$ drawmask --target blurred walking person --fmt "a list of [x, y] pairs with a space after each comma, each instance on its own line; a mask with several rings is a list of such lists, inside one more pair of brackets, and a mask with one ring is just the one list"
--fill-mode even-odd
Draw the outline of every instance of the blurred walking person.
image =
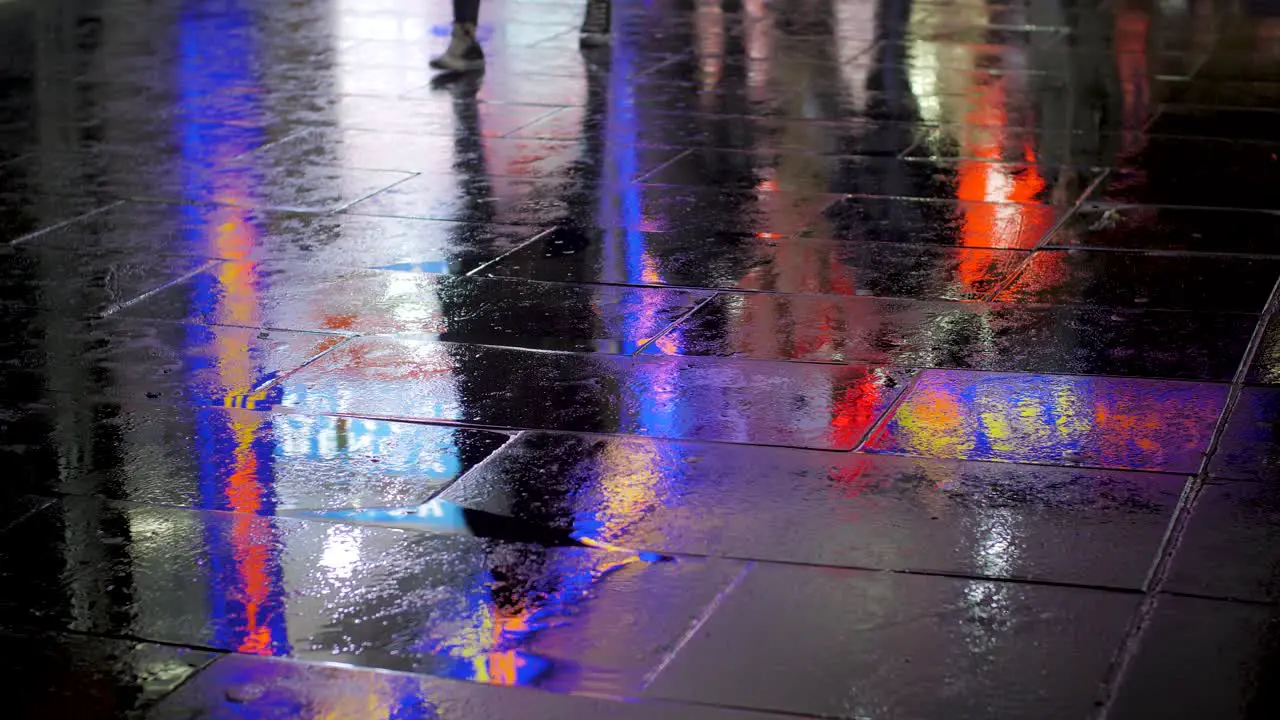
[[[485, 66], [485, 57], [476, 35], [481, 0], [453, 0], [453, 26], [450, 44], [444, 53], [430, 61], [431, 67], [440, 71], [461, 72], [482, 70]], [[611, 22], [611, 0], [586, 0], [585, 18], [580, 31], [580, 46], [585, 47], [597, 47], [606, 45], [610, 42]]]

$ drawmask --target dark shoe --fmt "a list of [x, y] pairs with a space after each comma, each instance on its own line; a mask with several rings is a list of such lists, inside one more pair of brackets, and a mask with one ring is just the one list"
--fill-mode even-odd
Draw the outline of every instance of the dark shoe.
[[485, 66], [485, 59], [484, 54], [476, 38], [476, 27], [472, 24], [454, 23], [450, 44], [444, 54], [432, 59], [429, 64], [433, 69], [452, 72], [462, 72], [482, 70]]
[[608, 45], [611, 39], [611, 0], [587, 0], [585, 17], [580, 33], [580, 47], [598, 47]]

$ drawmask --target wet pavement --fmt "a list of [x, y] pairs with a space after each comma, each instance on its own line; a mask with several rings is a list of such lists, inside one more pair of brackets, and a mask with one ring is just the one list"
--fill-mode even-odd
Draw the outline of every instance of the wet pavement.
[[490, 63], [484, 75], [438, 78], [426, 66], [449, 38], [449, 3], [421, 0], [15, 0], [0, 3], [0, 488], [0, 634], [11, 718], [680, 718], [1276, 718], [1280, 708], [1280, 90], [1280, 12], [1266, 3], [1012, 0], [615, 0], [612, 48], [578, 50], [582, 0], [485, 0], [479, 34]]

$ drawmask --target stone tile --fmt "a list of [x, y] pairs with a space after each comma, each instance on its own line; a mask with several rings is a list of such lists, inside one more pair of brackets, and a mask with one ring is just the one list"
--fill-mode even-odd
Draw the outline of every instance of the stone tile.
[[1271, 602], [1280, 599], [1280, 496], [1273, 483], [1238, 482], [1206, 485], [1193, 508], [1190, 521], [1172, 562], [1165, 590], [1215, 597]]
[[459, 221], [548, 226], [565, 224], [580, 227], [613, 227], [660, 232], [713, 229], [729, 233], [765, 233], [782, 236], [794, 234], [837, 198], [825, 193], [796, 194], [749, 190], [628, 185], [579, 178], [561, 182], [515, 178], [492, 178], [480, 186], [445, 186], [424, 175], [350, 207], [351, 213]]
[[[264, 514], [299, 508], [327, 509], [410, 506], [423, 502], [502, 446], [509, 437], [498, 433], [341, 417], [267, 413], [234, 408], [205, 408], [130, 400], [113, 401], [54, 394], [43, 405], [23, 407], [23, 417], [4, 424], [0, 454], [10, 469], [8, 490], [49, 496], [84, 495], [161, 505]], [[69, 432], [75, 432], [75, 442], [62, 439]]]
[[1240, 211], [1149, 206], [1108, 206], [1087, 204], [1071, 216], [1063, 227], [1049, 237], [1048, 246], [1183, 252], [1280, 254], [1280, 247], [1274, 239], [1280, 231], [1280, 215], [1258, 211]]
[[371, 337], [352, 340], [289, 378], [282, 384], [283, 404], [298, 411], [408, 419], [450, 421], [488, 426], [585, 431], [850, 450], [898, 393], [905, 375], [866, 366], [833, 367], [675, 358], [628, 358], [536, 352], [422, 341], [410, 338]]
[[[456, 137], [476, 131], [483, 137], [504, 137], [556, 111], [552, 107], [525, 105], [478, 104], [473, 117], [450, 104], [439, 103], [443, 91], [435, 96], [419, 100], [388, 96], [346, 95], [317, 98], [317, 102], [333, 102], [332, 117], [317, 118], [306, 124], [321, 127], [336, 127], [345, 130], [385, 133], [403, 137], [407, 135]], [[351, 50], [363, 54], [386, 55], [387, 59], [424, 66], [435, 50], [418, 43], [387, 43], [368, 41]], [[294, 110], [293, 115], [303, 120], [301, 111]]]
[[1268, 385], [1275, 385], [1280, 384], [1280, 318], [1273, 315], [1267, 324], [1260, 344], [1246, 375], [1247, 382]]
[[180, 254], [232, 260], [288, 262], [293, 265], [314, 263], [330, 267], [392, 267], [461, 275], [518, 247], [544, 230], [535, 228], [342, 215], [320, 215], [263, 211], [214, 205], [181, 205], [126, 202], [39, 236], [31, 245], [61, 251], [82, 251], [86, 247], [100, 248], [102, 253], [142, 262], [154, 262], [154, 256]]
[[905, 124], [887, 139], [863, 140], [867, 151], [855, 145], [855, 153], [874, 157], [824, 157], [812, 154], [775, 154], [709, 150], [686, 154], [645, 179], [649, 182], [697, 186], [768, 188], [794, 192], [825, 192], [926, 199], [989, 202], [1009, 202], [1064, 205], [1074, 201], [1092, 173], [1086, 171], [1024, 163], [907, 161], [875, 156], [904, 151], [914, 142], [915, 129]]
[[[428, 334], [449, 341], [572, 351], [594, 351], [630, 354], [689, 312], [710, 294], [658, 288], [594, 287], [529, 281], [443, 276], [412, 271], [366, 270], [339, 272], [322, 269], [308, 271], [287, 264], [228, 263], [151, 297], [126, 311], [131, 315], [212, 324], [260, 326], [294, 330], [372, 334], [411, 333]], [[254, 301], [247, 308], [241, 297], [246, 287], [253, 289]]]
[[231, 654], [218, 662], [164, 701], [155, 711], [154, 717], [232, 717], [244, 714], [263, 720], [283, 720], [296, 716], [299, 706], [320, 717], [335, 716], [353, 709], [352, 698], [361, 698], [358, 712], [418, 714], [422, 717], [476, 716], [498, 720], [557, 720], [567, 717], [587, 717], [605, 720], [643, 720], [657, 716], [674, 720], [775, 720], [780, 716], [657, 701], [627, 702], [542, 692], [523, 688], [504, 688], [417, 675]]
[[[580, 107], [551, 108], [543, 106], [536, 106], [548, 111], [543, 117], [520, 128], [511, 133], [509, 137], [546, 140], [573, 140], [597, 134], [603, 129], [606, 119], [603, 114]], [[661, 133], [654, 133], [643, 139], [647, 141], [656, 141], [656, 144], [666, 144], [660, 141], [665, 139]]]
[[1268, 388], [1246, 387], [1242, 391], [1210, 464], [1210, 471], [1213, 477], [1254, 480], [1271, 480], [1280, 475], [1280, 432], [1277, 424], [1280, 420], [1280, 391]]
[[249, 188], [242, 198], [232, 194], [210, 193], [203, 189], [195, 192], [147, 191], [132, 193], [131, 197], [154, 200], [220, 201], [224, 204], [240, 207], [316, 212], [329, 212], [339, 210], [414, 177], [408, 173], [366, 169], [347, 166], [337, 167], [314, 165], [273, 164], [247, 158], [227, 172], [219, 172], [209, 179], [210, 184], [243, 184]]
[[1148, 132], [1155, 134], [1228, 139], [1235, 141], [1253, 141], [1280, 142], [1280, 134], [1273, 109], [1261, 110], [1221, 108], [1166, 107], [1148, 128]]
[[[925, 299], [976, 300], [995, 288], [1027, 258], [1020, 252], [793, 238], [784, 239], [714, 233], [627, 233], [617, 230], [590, 232], [571, 227], [556, 229], [481, 271], [487, 275], [573, 282], [600, 282], [640, 285], [651, 284], [753, 290], [773, 292], [906, 297]], [[653, 272], [620, 264], [617, 257], [628, 254], [640, 256]]]
[[1144, 146], [1118, 161], [1117, 166], [1086, 199], [1105, 202], [1224, 208], [1280, 210], [1280, 203], [1268, 189], [1280, 182], [1280, 162], [1275, 158], [1280, 145], [1271, 146], [1222, 140], [1168, 138], [1151, 138]]
[[1094, 711], [1110, 663], [1140, 599], [1136, 595], [947, 578], [840, 571], [806, 567], [761, 565], [755, 568], [648, 688], [648, 696], [835, 717], [859, 717], [870, 713], [912, 717], [1083, 717]]
[[[16, 488], [7, 488], [6, 496], [0, 507], [0, 533], [15, 525], [52, 502], [50, 499], [30, 496], [13, 497]], [[9, 431], [15, 420], [7, 416], [0, 424], [0, 431], [7, 442], [9, 438]], [[6, 415], [11, 416], [13, 411], [7, 411]]]
[[267, 386], [282, 373], [298, 368], [344, 339], [340, 335], [262, 330], [236, 327], [212, 327], [112, 317], [102, 321], [76, 321], [71, 318], [53, 326], [19, 325], [24, 316], [11, 317], [12, 326], [23, 328], [2, 345], [6, 398], [15, 402], [39, 400], [39, 390], [110, 399], [160, 400], [196, 405], [250, 406], [267, 400]]
[[[1111, 127], [1105, 132], [1074, 132], [1047, 118], [1028, 119], [1018, 123], [1000, 122], [1000, 117], [974, 101], [975, 107], [962, 120], [964, 124], [946, 124], [919, 129], [919, 142], [906, 153], [906, 157], [942, 161], [959, 160], [962, 174], [966, 179], [980, 177], [987, 169], [983, 162], [1024, 163], [1033, 161], [1039, 164], [1083, 168], [1112, 166], [1125, 145], [1139, 140], [1136, 136], [1121, 132], [1122, 127]], [[1140, 129], [1143, 123], [1134, 123], [1133, 131]], [[967, 180], [981, 186], [981, 180]]]
[[0, 246], [42, 231], [85, 214], [110, 205], [110, 201], [49, 196], [44, 197], [7, 193], [0, 187]]
[[[36, 240], [0, 251], [0, 303], [38, 307], [44, 312], [74, 318], [100, 316], [209, 264], [209, 260], [201, 257], [176, 255], [140, 257], [125, 253], [91, 247], [62, 250], [45, 246]], [[74, 269], [76, 281], [67, 283], [68, 269]]]
[[[482, 83], [473, 96], [478, 103], [513, 104], [539, 106], [549, 110], [566, 106], [587, 106], [598, 100], [593, 93], [600, 92], [602, 83], [597, 82], [594, 88], [587, 81], [569, 82], [561, 75], [543, 75], [522, 67], [520, 75], [513, 75], [508, 82]], [[424, 98], [435, 91], [431, 88], [422, 88], [404, 95], [410, 99]], [[558, 28], [538, 40], [549, 40], [564, 31]], [[534, 47], [537, 42], [521, 43], [525, 47]]]
[[998, 578], [1024, 578], [1140, 589], [1152, 565], [1186, 477], [858, 455], [579, 435], [535, 433], [524, 435], [486, 464], [449, 487], [441, 497], [458, 504], [569, 531], [583, 532], [615, 544], [664, 552], [855, 567], [928, 571]]
[[764, 294], [721, 294], [699, 309], [660, 340], [642, 351], [647, 354], [737, 357], [843, 363], [856, 361], [926, 367], [1231, 380], [1257, 321], [1253, 315], [1043, 307]]
[[[222, 146], [217, 138], [201, 138], [194, 157], [152, 155], [145, 148], [101, 157], [81, 153], [43, 155], [0, 167], [0, 186], [16, 186], [20, 192], [102, 199], [124, 199], [192, 203], [212, 203], [244, 208], [326, 212], [338, 210], [414, 176], [410, 173], [316, 164], [273, 163], [271, 158], [245, 155], [263, 143], [261, 138], [247, 139], [232, 139]], [[57, 178], [56, 185], [46, 186], [44, 178]], [[7, 180], [4, 175], [15, 175], [16, 180]]]
[[8, 712], [21, 719], [51, 713], [61, 717], [109, 717], [127, 719], [142, 718], [150, 707], [214, 659], [216, 654], [181, 648], [95, 637], [0, 632], [6, 649], [0, 667], [21, 692], [10, 699]]
[[1119, 720], [1203, 717], [1242, 719], [1270, 717], [1278, 706], [1274, 686], [1270, 681], [1275, 669], [1277, 636], [1280, 626], [1274, 607], [1241, 604], [1165, 595], [1159, 598], [1154, 614], [1108, 715]]
[[1079, 304], [1103, 306], [1261, 313], [1280, 276], [1280, 260], [1159, 255], [1073, 250], [1037, 251], [1015, 280], [996, 297], [996, 301], [1050, 304]]
[[[636, 100], [645, 106], [684, 113], [701, 113], [751, 117], [776, 117], [796, 119], [804, 119], [802, 88], [795, 84], [785, 82], [775, 76], [763, 82], [767, 87], [750, 87], [743, 77], [747, 70], [741, 64], [734, 68], [737, 76], [732, 82], [721, 82], [722, 75], [713, 64], [705, 70], [688, 71], [689, 63], [696, 64], [696, 58], [688, 58], [688, 44], [681, 49], [685, 57], [670, 64], [664, 64], [636, 79], [634, 89]], [[694, 33], [688, 32], [683, 35], [684, 44], [694, 40]]]
[[1206, 79], [1179, 84], [1169, 98], [1179, 104], [1169, 109], [1185, 109], [1193, 112], [1210, 110], [1231, 109], [1272, 110], [1280, 101], [1280, 82], [1258, 82]]
[[[648, 182], [680, 185], [753, 188], [763, 186], [784, 191], [812, 191], [816, 189], [842, 192], [839, 180], [843, 168], [861, 161], [854, 156], [894, 157], [907, 150], [915, 142], [913, 125], [864, 119], [828, 123], [799, 120], [744, 118], [725, 115], [699, 116], [665, 116], [662, 128], [651, 128], [655, 138], [654, 142], [695, 148], [646, 178]], [[823, 179], [831, 183], [827, 188], [815, 187], [826, 184]]]
[[869, 451], [903, 455], [1151, 470], [1191, 474], [1198, 471], [1218, 416], [1227, 398], [1228, 386], [1217, 384], [1092, 377], [999, 374], [956, 371], [927, 371], [921, 374], [902, 403], [867, 443]]
[[549, 140], [481, 138], [472, 128], [461, 128], [460, 137], [361, 131], [309, 130], [248, 155], [243, 161], [250, 164], [281, 167], [308, 164], [428, 174], [433, 182], [445, 185], [459, 185], [486, 177], [501, 176], [532, 178], [588, 176], [593, 172], [626, 182], [633, 181], [680, 155], [682, 150], [658, 148], [635, 148], [631, 163], [624, 165], [609, 155], [598, 159], [585, 156], [581, 143]]
[[1032, 249], [1050, 232], [1062, 211], [1052, 206], [1030, 203], [950, 202], [902, 198], [849, 197], [827, 208], [821, 217], [801, 231], [801, 237], [832, 238], [838, 240], [892, 242], [995, 249]]
[[420, 176], [354, 204], [346, 210], [353, 214], [449, 221], [463, 223], [491, 223], [521, 225], [550, 226], [569, 221], [583, 213], [590, 213], [595, 207], [596, 184], [583, 181], [563, 183], [547, 180], [500, 177], [487, 179], [475, 178], [463, 184], [443, 184], [428, 176]]
[[[222, 649], [441, 675], [487, 683], [533, 685], [546, 689], [632, 695], [668, 649], [740, 570], [734, 562], [696, 561], [645, 563], [634, 555], [581, 548], [552, 548], [466, 536], [415, 532], [365, 525], [344, 525], [68, 499], [44, 517], [48, 526], [26, 537], [42, 544], [41, 554], [29, 553], [20, 573], [5, 574], [29, 590], [0, 600], [0, 614], [46, 626]], [[67, 567], [60, 587], [40, 604], [30, 604], [45, 569], [37, 555], [54, 557]], [[91, 603], [72, 602], [74, 596], [97, 598]], [[10, 565], [0, 554], [0, 569]]]
[[[653, 111], [634, 127], [635, 141], [660, 146], [696, 148], [672, 166], [672, 172], [662, 171], [657, 182], [694, 185], [697, 177], [735, 179], [740, 186], [755, 187], [745, 179], [751, 170], [760, 173], [760, 179], [784, 177], [790, 179], [789, 169], [805, 168], [810, 176], [815, 170], [835, 168], [843, 161], [833, 156], [850, 155], [897, 155], [913, 144], [913, 125], [860, 118], [843, 118], [827, 122], [776, 117], [755, 117], [705, 112], [697, 100], [681, 101], [678, 91], [668, 88], [663, 97], [671, 100], [663, 106], [687, 112]], [[602, 132], [606, 126], [605, 114], [589, 108], [566, 108], [519, 129], [511, 137], [553, 140], [574, 140]]]

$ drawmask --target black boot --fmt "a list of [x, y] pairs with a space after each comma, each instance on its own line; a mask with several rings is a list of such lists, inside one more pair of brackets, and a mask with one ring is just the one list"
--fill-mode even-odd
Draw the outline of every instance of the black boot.
[[584, 21], [580, 33], [580, 46], [585, 47], [598, 47], [610, 44], [611, 24], [611, 0], [586, 0], [586, 11]]
[[433, 69], [455, 72], [475, 71], [485, 69], [485, 58], [482, 50], [476, 38], [476, 25], [468, 23], [454, 23], [450, 45], [445, 53], [432, 59], [429, 64]]

